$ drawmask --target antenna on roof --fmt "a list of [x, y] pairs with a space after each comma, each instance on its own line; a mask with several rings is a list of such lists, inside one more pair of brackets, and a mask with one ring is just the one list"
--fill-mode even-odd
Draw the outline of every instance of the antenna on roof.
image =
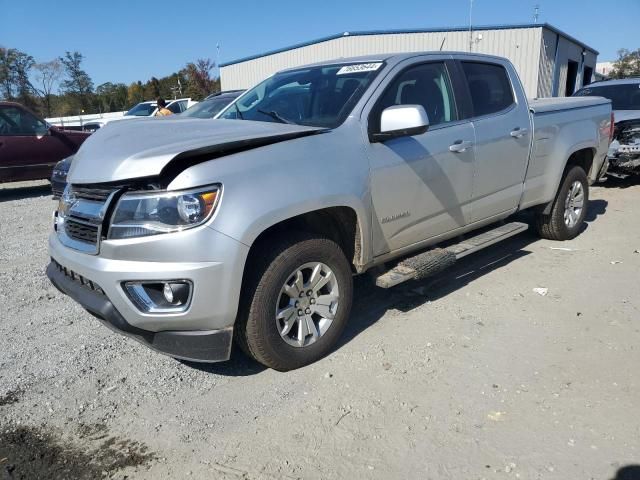
[[472, 51], [473, 41], [472, 19], [473, 4], [473, 0], [470, 0], [469, 11], [469, 49], [470, 53]]
[[541, 5], [537, 4], [535, 5], [534, 6], [534, 12], [533, 19], [535, 24], [537, 24], [538, 23], [540, 6]]

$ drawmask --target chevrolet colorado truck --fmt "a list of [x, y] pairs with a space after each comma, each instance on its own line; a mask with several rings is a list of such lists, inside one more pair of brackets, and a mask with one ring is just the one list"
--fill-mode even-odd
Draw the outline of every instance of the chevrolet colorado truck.
[[588, 206], [589, 186], [600, 174], [611, 137], [611, 102], [603, 98], [542, 99], [528, 103], [514, 66], [503, 58], [473, 54], [435, 52], [373, 56], [332, 61], [279, 72], [243, 94], [212, 120], [172, 117], [111, 123], [91, 136], [75, 156], [49, 239], [50, 263], [46, 272], [54, 285], [111, 328], [172, 357], [209, 363], [229, 359], [234, 338], [244, 351], [265, 365], [282, 371], [297, 368], [323, 357], [335, 346], [351, 313], [353, 276], [369, 271], [381, 288], [434, 274], [462, 257], [526, 229], [528, 225], [510, 219], [516, 212], [532, 209], [540, 236], [560, 241], [575, 237], [581, 230]]

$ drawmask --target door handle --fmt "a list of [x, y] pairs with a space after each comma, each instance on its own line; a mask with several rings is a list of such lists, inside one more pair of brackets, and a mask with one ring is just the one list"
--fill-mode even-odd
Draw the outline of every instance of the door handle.
[[528, 134], [528, 130], [529, 129], [516, 127], [515, 129], [510, 132], [510, 136], [516, 138], [521, 138], [526, 135]]
[[469, 148], [473, 146], [473, 142], [469, 141], [458, 140], [448, 147], [451, 152], [457, 153], [461, 153], [464, 152]]

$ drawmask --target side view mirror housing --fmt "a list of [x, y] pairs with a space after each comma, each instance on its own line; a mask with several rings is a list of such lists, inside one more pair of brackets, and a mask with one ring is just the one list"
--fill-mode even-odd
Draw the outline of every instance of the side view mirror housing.
[[418, 135], [426, 132], [429, 127], [429, 121], [428, 116], [423, 106], [419, 105], [398, 105], [386, 108], [382, 111], [380, 121], [380, 132], [371, 134], [371, 142], [380, 142], [397, 137]]

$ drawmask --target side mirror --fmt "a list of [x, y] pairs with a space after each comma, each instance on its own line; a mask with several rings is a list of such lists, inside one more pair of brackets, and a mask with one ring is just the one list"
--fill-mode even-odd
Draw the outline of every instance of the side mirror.
[[380, 120], [380, 131], [371, 135], [371, 142], [379, 142], [398, 137], [418, 135], [426, 132], [429, 127], [429, 121], [428, 116], [423, 106], [419, 105], [398, 105], [386, 108], [382, 112]]

